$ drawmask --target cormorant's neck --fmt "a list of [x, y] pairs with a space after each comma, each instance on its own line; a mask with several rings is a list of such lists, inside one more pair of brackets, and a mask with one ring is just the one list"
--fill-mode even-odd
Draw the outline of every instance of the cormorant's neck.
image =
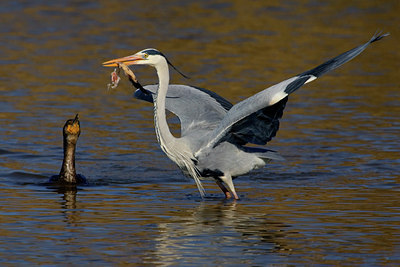
[[66, 183], [76, 183], [77, 181], [76, 177], [75, 162], [75, 155], [76, 143], [72, 143], [67, 141], [65, 137], [64, 140], [64, 157], [62, 167], [59, 176], [59, 180]]

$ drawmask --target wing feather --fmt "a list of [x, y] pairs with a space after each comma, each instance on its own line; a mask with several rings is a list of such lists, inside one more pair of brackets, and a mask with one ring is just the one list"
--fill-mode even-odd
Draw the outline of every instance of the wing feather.
[[383, 38], [389, 34], [378, 34], [374, 35], [368, 42], [339, 55], [310, 70], [272, 86], [240, 102], [232, 107], [215, 130], [211, 132], [207, 139], [200, 150], [196, 152], [196, 155], [213, 148], [223, 141], [231, 142], [239, 145], [243, 145], [247, 143], [261, 144], [265, 144], [275, 136], [279, 128], [279, 120], [282, 116], [288, 95], [292, 93], [305, 84], [314, 80], [324, 74], [340, 66], [354, 58], [367, 48], [368, 45]]
[[[215, 93], [206, 89], [184, 85], [169, 85], [166, 100], [166, 109], [175, 114], [179, 119], [181, 123], [181, 136], [186, 136], [199, 131], [210, 131], [219, 125], [220, 122], [226, 114], [229, 109], [233, 106], [229, 101]], [[153, 103], [153, 98], [158, 88], [158, 85], [148, 85], [143, 87], [149, 93], [147, 94], [138, 89], [134, 94], [135, 98]]]

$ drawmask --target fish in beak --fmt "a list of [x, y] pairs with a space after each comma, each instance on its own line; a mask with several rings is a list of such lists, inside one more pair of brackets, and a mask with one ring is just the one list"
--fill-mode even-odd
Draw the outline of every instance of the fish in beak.
[[122, 58], [111, 60], [103, 63], [103, 66], [108, 67], [116, 67], [112, 73], [111, 74], [111, 83], [107, 85], [108, 90], [113, 89], [117, 87], [120, 81], [119, 73], [121, 69], [123, 70], [126, 76], [127, 76], [134, 87], [141, 90], [141, 91], [146, 94], [146, 95], [150, 93], [142, 87], [142, 86], [137, 79], [134, 73], [130, 70], [128, 66], [131, 65], [135, 64], [138, 60], [142, 60], [143, 58], [139, 56], [130, 56]]

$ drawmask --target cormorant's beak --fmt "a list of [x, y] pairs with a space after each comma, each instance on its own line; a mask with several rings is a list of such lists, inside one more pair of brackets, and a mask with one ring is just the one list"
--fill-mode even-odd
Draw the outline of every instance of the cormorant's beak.
[[76, 114], [76, 115], [73, 121], [74, 125], [76, 122], [79, 122], [79, 114]]
[[136, 55], [132, 55], [130, 56], [124, 57], [107, 61], [102, 63], [104, 67], [118, 67], [118, 63], [123, 63], [128, 66], [131, 65], [136, 64], [137, 61], [145, 59], [141, 56]]
[[70, 134], [74, 135], [78, 134], [79, 137], [80, 131], [80, 127], [79, 116], [77, 113], [75, 117], [72, 121], [72, 125], [71, 123], [71, 119], [67, 121], [63, 128], [64, 130], [64, 134]]

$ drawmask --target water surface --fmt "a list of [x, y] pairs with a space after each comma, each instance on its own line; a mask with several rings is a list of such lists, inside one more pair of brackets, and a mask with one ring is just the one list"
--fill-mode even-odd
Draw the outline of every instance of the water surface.
[[[0, 263], [12, 265], [90, 265], [240, 265], [263, 266], [270, 264], [295, 265], [400, 265], [400, 146], [399, 61], [399, 5], [397, 1], [376, 1], [321, 3], [317, 1], [281, 1], [280, 4], [242, 1], [177, 1], [116, 1], [16, 1], [0, 4], [2, 48], [0, 52], [0, 235]], [[277, 137], [268, 145], [286, 157], [286, 162], [277, 162], [234, 180], [241, 201], [225, 201], [215, 183], [206, 182], [207, 197], [202, 201], [193, 181], [185, 178], [159, 148], [154, 134], [151, 105], [134, 100], [129, 82], [124, 80], [116, 91], [106, 92], [110, 69], [102, 68], [101, 62], [113, 58], [128, 55], [145, 48], [154, 47], [166, 54], [172, 62], [192, 78], [187, 81], [171, 70], [172, 82], [204, 87], [236, 102], [288, 77], [300, 73], [368, 40], [378, 28], [391, 32], [391, 36], [371, 46], [361, 55], [341, 68], [302, 88], [289, 99]], [[77, 147], [77, 170], [88, 178], [90, 185], [71, 189], [61, 189], [44, 184], [50, 176], [58, 173], [62, 159], [62, 125], [73, 116], [80, 113], [82, 132]], [[154, 69], [138, 67], [135, 72], [143, 84], [157, 82]]]

